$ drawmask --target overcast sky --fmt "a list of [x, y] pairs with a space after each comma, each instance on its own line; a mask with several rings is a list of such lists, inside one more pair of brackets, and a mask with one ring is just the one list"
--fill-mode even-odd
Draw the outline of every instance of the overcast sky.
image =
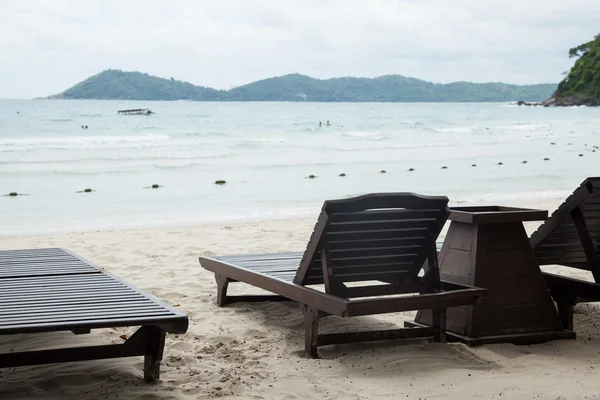
[[86, 78], [108, 68], [140, 71], [222, 89], [269, 77], [297, 72], [319, 78], [397, 74], [438, 82], [465, 80], [478, 82], [497, 81], [521, 84], [559, 81], [562, 73], [572, 65], [567, 49], [592, 39], [599, 32], [600, 0], [298, 0], [216, 0], [208, 1], [186, 0], [157, 1], [151, 0], [0, 0], [0, 98], [27, 98], [58, 93]]

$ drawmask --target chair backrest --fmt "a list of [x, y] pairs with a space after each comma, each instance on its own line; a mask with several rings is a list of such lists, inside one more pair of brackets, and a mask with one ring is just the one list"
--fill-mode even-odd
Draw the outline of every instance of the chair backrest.
[[600, 177], [592, 177], [586, 179], [552, 214], [531, 236], [530, 241], [537, 261], [541, 265], [557, 264], [592, 271], [596, 282], [600, 282], [600, 267], [597, 250], [600, 243]]
[[[411, 193], [378, 193], [340, 200], [331, 200], [325, 202], [299, 267], [294, 282], [300, 284], [324, 284], [327, 293], [349, 298], [375, 295], [434, 291], [439, 285], [439, 273], [437, 269], [437, 256], [435, 241], [449, 216], [448, 198], [424, 196]], [[432, 274], [418, 275], [428, 257], [436, 259], [425, 268], [435, 268]], [[356, 287], [346, 287], [347, 282], [374, 282]]]

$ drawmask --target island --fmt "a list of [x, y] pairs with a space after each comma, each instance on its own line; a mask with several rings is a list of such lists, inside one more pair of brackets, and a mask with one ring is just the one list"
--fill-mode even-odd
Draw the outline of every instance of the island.
[[514, 85], [497, 82], [489, 83], [455, 82], [445, 84], [435, 83], [399, 75], [389, 75], [372, 78], [345, 77], [326, 79], [317, 79], [299, 74], [290, 74], [258, 81], [227, 90], [219, 90], [203, 86], [198, 86], [171, 78], [162, 78], [139, 72], [132, 72], [110, 69], [93, 76], [58, 94], [47, 97], [49, 99], [91, 99], [114, 100], [182, 100], [205, 101], [289, 101], [300, 102], [304, 101], [319, 102], [505, 102], [521, 100], [540, 102], [552, 94], [556, 88], [556, 84]]
[[545, 106], [596, 106], [600, 105], [600, 35], [596, 35], [593, 40], [570, 49], [569, 54], [569, 58], [578, 58], [568, 73], [564, 80], [559, 83], [555, 92], [541, 104]]

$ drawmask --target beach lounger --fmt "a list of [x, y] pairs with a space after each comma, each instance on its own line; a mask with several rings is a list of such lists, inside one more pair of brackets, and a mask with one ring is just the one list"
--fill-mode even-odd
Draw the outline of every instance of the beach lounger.
[[566, 329], [573, 330], [573, 306], [580, 302], [600, 301], [600, 261], [598, 255], [598, 251], [600, 244], [600, 177], [592, 177], [586, 179], [565, 201], [530, 237], [532, 248], [539, 265], [560, 265], [590, 271], [596, 283], [549, 273], [544, 273], [545, 279], [553, 298], [557, 304], [562, 322]]
[[185, 333], [188, 326], [187, 316], [110, 274], [101, 271], [99, 267], [64, 249], [50, 248], [21, 250], [0, 251], [0, 335], [62, 331], [71, 331], [76, 334], [89, 333], [91, 329], [136, 326], [142, 326], [122, 344], [64, 348], [35, 351], [15, 352], [0, 349], [0, 368], [134, 356], [144, 356], [144, 380], [151, 381], [159, 378], [160, 363], [162, 359], [166, 333]]
[[[447, 197], [430, 197], [407, 193], [381, 193], [325, 202], [311, 237], [304, 253], [289, 253], [216, 257], [200, 257], [201, 266], [215, 274], [217, 285], [217, 301], [219, 306], [238, 301], [291, 300], [298, 302], [304, 315], [305, 335], [305, 352], [312, 357], [317, 357], [317, 346], [355, 342], [407, 338], [432, 338], [436, 341], [445, 341], [445, 324], [446, 308], [473, 304], [486, 293], [484, 289], [458, 285], [440, 281], [435, 242], [449, 214]], [[349, 332], [326, 334], [318, 334], [319, 319], [328, 315], [349, 317], [408, 311], [422, 309], [433, 310], [432, 326], [363, 332]], [[274, 293], [277, 296], [226, 296], [229, 282], [243, 282]]]

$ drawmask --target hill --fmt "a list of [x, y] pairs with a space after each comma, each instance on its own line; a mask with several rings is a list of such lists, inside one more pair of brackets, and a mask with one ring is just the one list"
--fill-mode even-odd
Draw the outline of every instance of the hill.
[[548, 97], [557, 87], [553, 84], [526, 85], [522, 86], [499, 83], [481, 83], [457, 82], [446, 84], [438, 84], [399, 75], [390, 75], [373, 78], [363, 78], [347, 77], [321, 80], [298, 74], [292, 74], [262, 80], [228, 90], [218, 90], [172, 79], [165, 79], [138, 72], [127, 72], [119, 70], [106, 70], [79, 83], [62, 93], [47, 97], [55, 99], [117, 99], [140, 100], [184, 100], [207, 101], [305, 101], [328, 102], [492, 102], [526, 100], [533, 101], [540, 101]]
[[554, 94], [542, 104], [549, 106], [566, 106], [581, 105], [596, 106], [600, 105], [600, 35], [598, 35], [591, 41], [583, 44], [569, 50], [569, 57], [579, 57], [565, 79], [560, 82]]

